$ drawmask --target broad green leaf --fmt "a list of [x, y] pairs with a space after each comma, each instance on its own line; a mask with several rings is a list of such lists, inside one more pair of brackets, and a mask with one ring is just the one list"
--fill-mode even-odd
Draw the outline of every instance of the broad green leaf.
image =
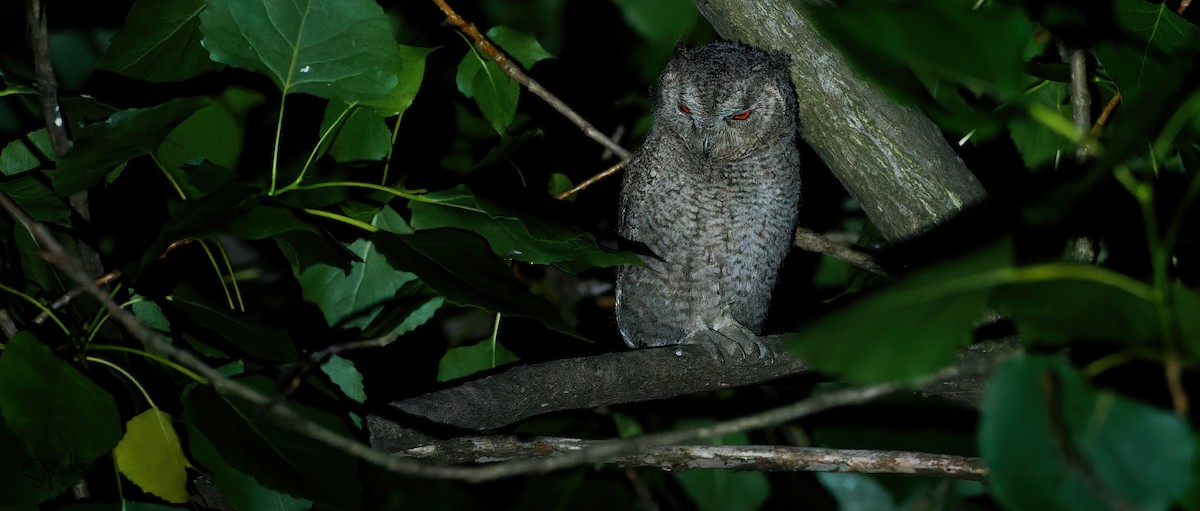
[[[20, 439], [30, 458], [20, 460], [23, 464], [22, 472], [26, 478], [41, 481], [36, 494], [43, 500], [68, 488], [83, 475], [80, 463], [87, 464], [110, 451], [121, 437], [121, 423], [113, 396], [55, 355], [28, 332], [19, 332], [7, 339], [4, 350], [0, 354], [0, 412], [6, 429]], [[0, 460], [8, 461], [7, 452]]]
[[[519, 84], [512, 80], [486, 55], [472, 45], [459, 65], [456, 75], [456, 81], [459, 91], [469, 98], [474, 98], [484, 116], [491, 124], [497, 133], [504, 135], [514, 119], [520, 90]], [[545, 51], [533, 36], [505, 27], [494, 27], [486, 33], [489, 39], [507, 54], [515, 59], [528, 69], [541, 60], [553, 57], [549, 52]]]
[[424, 48], [399, 45], [399, 51], [400, 55], [399, 68], [397, 72], [398, 83], [388, 94], [380, 98], [362, 100], [359, 105], [371, 108], [378, 114], [385, 117], [401, 116], [411, 104], [417, 93], [423, 80], [426, 56], [437, 48]]
[[837, 500], [839, 511], [898, 511], [903, 508], [896, 506], [895, 501], [888, 489], [872, 476], [867, 474], [847, 473], [817, 472], [816, 477], [821, 484]]
[[1172, 413], [1110, 392], [1094, 390], [1065, 360], [1056, 357], [1024, 355], [1005, 362], [993, 376], [983, 397], [978, 449], [990, 471], [989, 484], [994, 495], [1011, 509], [1070, 511], [1120, 508], [1164, 511], [1181, 495], [1191, 481], [1196, 444], [1190, 425]]
[[[1010, 136], [1028, 169], [1037, 170], [1057, 162], [1062, 154], [1071, 155], [1072, 145], [1070, 140], [1029, 116], [1025, 115], [1012, 118], [1008, 124]], [[1065, 116], [1070, 116], [1070, 106], [1063, 101], [1069, 93], [1069, 85], [1053, 82], [1047, 82], [1026, 94], [1027, 101], [1041, 106], [1050, 111], [1057, 112]]]
[[[547, 188], [547, 194], [550, 196], [556, 196], [571, 189], [575, 186], [567, 175], [559, 173], [553, 173], [550, 178]], [[575, 196], [573, 195], [566, 199], [573, 202], [575, 200]]]
[[114, 460], [119, 471], [144, 491], [172, 503], [186, 503], [188, 499], [186, 468], [190, 465], [184, 455], [170, 415], [153, 407], [127, 421], [125, 434], [113, 451]]
[[221, 65], [211, 60], [201, 44], [198, 16], [205, 6], [204, 0], [174, 0], [165, 2], [156, 0], [138, 0], [130, 10], [124, 27], [113, 36], [98, 65], [99, 68], [155, 83], [180, 81], [211, 71], [221, 69]]
[[113, 114], [101, 125], [92, 130], [89, 137], [79, 141], [62, 159], [51, 175], [53, 186], [58, 193], [64, 196], [83, 190], [98, 183], [112, 168], [138, 156], [153, 153], [170, 131], [208, 103], [205, 98], [188, 98], [173, 100], [151, 108], [136, 108], [123, 110]]
[[1167, 4], [1147, 2], [1143, 0], [1113, 0], [1114, 17], [1120, 27], [1137, 39], [1129, 52], [1116, 52], [1114, 47], [1104, 43], [1097, 48], [1097, 56], [1115, 82], [1122, 95], [1126, 100], [1139, 98], [1144, 87], [1152, 91], [1163, 85], [1160, 80], [1166, 77], [1177, 78], [1176, 71], [1168, 69], [1166, 65], [1176, 56], [1186, 57], [1200, 52], [1200, 29], [1178, 15]]
[[45, 127], [29, 134], [22, 138], [8, 143], [0, 153], [0, 174], [11, 176], [36, 168], [44, 161], [52, 161], [55, 157]]
[[481, 112], [497, 133], [506, 134], [509, 126], [515, 117], [520, 88], [519, 84], [509, 78], [481, 51], [472, 45], [457, 68], [456, 81], [459, 91], [467, 97], [474, 99]]
[[500, 142], [487, 153], [484, 158], [474, 165], [471, 169], [473, 171], [478, 169], [509, 162], [512, 158], [516, 151], [527, 143], [541, 137], [545, 134], [540, 130], [528, 130], [514, 137], [502, 135]]
[[554, 307], [543, 299], [533, 295], [515, 279], [511, 270], [494, 259], [485, 244], [475, 236], [465, 232], [446, 229], [436, 229], [401, 235], [381, 231], [371, 235], [370, 240], [395, 268], [415, 273], [424, 283], [453, 303], [518, 316], [536, 319], [549, 328], [574, 336], [578, 335]]
[[164, 333], [170, 332], [170, 323], [164, 315], [160, 307], [155, 302], [140, 296], [135, 295], [136, 301], [131, 304], [130, 309], [136, 317], [149, 327]]
[[289, 335], [284, 330], [255, 322], [242, 314], [215, 306], [209, 303], [196, 292], [181, 286], [168, 299], [170, 304], [185, 314], [201, 330], [193, 330], [198, 334], [203, 331], [211, 332], [211, 336], [205, 336], [205, 340], [217, 345], [233, 347], [258, 359], [287, 362], [295, 361], [297, 357], [294, 345]]
[[816, 8], [809, 10], [822, 34], [841, 49], [850, 61], [868, 77], [913, 101], [919, 101], [927, 88], [915, 80], [913, 72], [931, 73], [943, 80], [1005, 99], [1015, 98], [1021, 93], [1026, 81], [1022, 68], [1025, 51], [1032, 37], [1030, 23], [1015, 9], [1002, 5], [988, 4], [977, 10], [968, 2], [931, 2], [921, 1], [877, 2], [858, 0], [831, 7]]
[[1072, 340], [1089, 339], [1112, 341], [1124, 344], [1132, 344], [1148, 342], [1160, 336], [1158, 321], [1152, 299], [1150, 286], [1127, 276], [1089, 265], [1065, 264], [1043, 265], [1035, 268], [1045, 268], [1043, 276], [1030, 275], [1028, 279], [998, 286], [993, 295], [992, 303], [996, 309], [1011, 318], [1025, 342], [1065, 343]]
[[[381, 161], [386, 157], [391, 146], [391, 133], [383, 117], [370, 109], [354, 108], [341, 125], [335, 129], [332, 144], [327, 152], [336, 162], [354, 162]], [[346, 108], [345, 104], [330, 101], [319, 129], [322, 134], [336, 121]]]
[[[382, 305], [407, 283], [418, 277], [409, 272], [396, 269], [367, 239], [359, 239], [345, 247], [359, 259], [351, 263], [349, 272], [336, 267], [321, 264], [313, 265], [301, 272], [299, 279], [304, 299], [318, 306], [329, 325], [347, 328], [364, 328], [379, 314]], [[402, 230], [407, 228], [402, 218], [390, 207], [384, 207], [370, 223], [389, 230]]]
[[[187, 163], [202, 160], [226, 169], [238, 168], [245, 136], [246, 112], [264, 102], [263, 94], [247, 89], [233, 87], [222, 92], [221, 96], [172, 129], [156, 150], [156, 155], [163, 166], [169, 169], [180, 169]], [[207, 167], [195, 166], [201, 170]], [[195, 169], [188, 172], [201, 172]]]
[[56, 193], [32, 175], [24, 175], [0, 184], [0, 189], [37, 221], [46, 222], [56, 222], [67, 219], [71, 214], [71, 209]]
[[[762, 472], [746, 471], [734, 471], [718, 469], [693, 469], [672, 473], [673, 477], [680, 485], [698, 509], [702, 511], [733, 510], [758, 510], [770, 495], [770, 488], [766, 477]], [[748, 436], [744, 432], [727, 436], [708, 442], [712, 445], [745, 445], [750, 443]], [[699, 425], [712, 422], [711, 421], [680, 421], [679, 426], [688, 425]]]
[[489, 30], [485, 35], [509, 56], [515, 59], [526, 69], [532, 68], [537, 62], [554, 57], [550, 52], [546, 51], [533, 35], [503, 26], [497, 26]]
[[442, 382], [449, 381], [516, 362], [520, 360], [516, 355], [499, 343], [493, 343], [489, 339], [472, 345], [455, 347], [448, 350], [439, 362], [437, 381]]
[[[301, 434], [288, 427], [279, 425], [265, 416], [257, 405], [249, 404], [235, 397], [219, 394], [210, 386], [193, 388], [184, 398], [184, 416], [189, 425], [202, 432], [225, 463], [268, 488], [325, 504], [340, 509], [358, 509], [362, 490], [357, 460], [344, 452]], [[323, 428], [343, 436], [352, 436], [343, 423], [331, 414], [289, 399], [285, 405], [306, 419]], [[273, 381], [265, 376], [250, 376], [238, 380], [264, 395], [273, 395]]]
[[[444, 303], [444, 297], [436, 296], [416, 302], [409, 300], [398, 300], [387, 305], [364, 332], [364, 336], [375, 337], [385, 335], [402, 335], [413, 330], [429, 321]], [[413, 282], [410, 286], [420, 288], [425, 288], [420, 282]], [[396, 293], [400, 295], [403, 291]]]
[[321, 370], [350, 398], [360, 403], [364, 402], [366, 397], [363, 385], [363, 378], [351, 361], [337, 355], [331, 355], [329, 360], [321, 364]]
[[400, 83], [395, 70], [401, 61], [401, 53], [391, 34], [390, 22], [380, 7], [372, 0], [208, 0], [206, 10], [200, 14], [204, 45], [215, 61], [260, 73], [270, 77], [284, 94], [301, 93], [349, 102], [384, 97]]
[[245, 510], [294, 511], [306, 511], [312, 507], [311, 501], [294, 497], [286, 493], [266, 488], [245, 473], [234, 468], [225, 461], [202, 432], [193, 426], [188, 426], [189, 449], [195, 460], [212, 473], [213, 482], [222, 495], [230, 501], [234, 509]]
[[638, 0], [612, 0], [620, 9], [626, 23], [645, 39], [658, 44], [673, 44], [681, 40], [700, 18], [700, 13], [689, 0], [662, 0], [650, 2]]
[[597, 246], [593, 235], [528, 216], [475, 196], [464, 187], [460, 186], [453, 189], [425, 194], [421, 201], [410, 201], [413, 228], [420, 230], [449, 227], [469, 230], [485, 238], [497, 256], [538, 264], [569, 264], [574, 268], [631, 264], [641, 264], [635, 254], [608, 251]]
[[871, 292], [846, 307], [825, 315], [785, 338], [785, 346], [821, 372], [836, 375], [855, 382], [876, 382], [917, 377], [934, 371], [951, 363], [957, 350], [971, 343], [974, 325], [986, 315], [989, 292], [1008, 277], [1010, 249], [1007, 243], [999, 243], [987, 248], [917, 272], [897, 283]]
[[[20, 437], [8, 430], [3, 420], [0, 420], [0, 450], [4, 455], [0, 460], [0, 509], [8, 510], [11, 505], [22, 503], [27, 507], [11, 507], [16, 510], [28, 509], [32, 511], [37, 511], [38, 491], [47, 484], [36, 473], [32, 481], [29, 472], [31, 464], [36, 464], [35, 459], [28, 451]], [[0, 419], [3, 417], [3, 403], [0, 403]]]

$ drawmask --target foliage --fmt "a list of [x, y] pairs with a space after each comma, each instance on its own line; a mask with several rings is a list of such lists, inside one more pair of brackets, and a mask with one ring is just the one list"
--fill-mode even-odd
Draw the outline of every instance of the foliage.
[[[199, 473], [237, 509], [370, 509], [402, 504], [423, 509], [488, 507], [629, 508], [646, 488], [663, 508], [792, 508], [798, 500], [818, 509], [1064, 509], [1200, 507], [1194, 416], [1186, 406], [1200, 349], [1196, 198], [1200, 196], [1200, 35], [1194, 12], [1143, 0], [1016, 2], [854, 0], [811, 11], [820, 28], [862, 75], [936, 120], [992, 195], [990, 203], [909, 243], [887, 249], [881, 259], [903, 277], [886, 283], [823, 256], [794, 254], [779, 285], [771, 328], [788, 332], [786, 346], [827, 376], [854, 383], [916, 378], [946, 366], [961, 347], [997, 332], [1018, 334], [1027, 350], [993, 375], [978, 414], [902, 398], [725, 440], [775, 444], [786, 438], [824, 446], [908, 449], [982, 456], [992, 474], [984, 489], [914, 477], [635, 470], [630, 481], [616, 469], [589, 467], [486, 486], [394, 478], [279, 424], [176, 362], [147, 351], [88, 296], [54, 305], [72, 286], [39, 256], [40, 249], [21, 224], [0, 214], [0, 320], [17, 327], [0, 352], [0, 509], [78, 509], [67, 490], [84, 479], [97, 501], [159, 510], [200, 496]], [[98, 5], [71, 12], [49, 7], [63, 117], [74, 147], [59, 158], [50, 147], [27, 51], [0, 53], [0, 189], [77, 251], [95, 250], [105, 270], [122, 272], [111, 294], [145, 323], [247, 386], [284, 399], [301, 416], [339, 434], [367, 439], [362, 417], [392, 400], [519, 360], [589, 352], [621, 345], [594, 284], [637, 257], [614, 249], [615, 183], [611, 178], [567, 202], [550, 196], [611, 165], [598, 148], [508, 77], [441, 19], [431, 3], [358, 0], [140, 0], [128, 6]], [[456, 6], [525, 69], [603, 131], [645, 132], [647, 91], [677, 41], [702, 42], [713, 36], [688, 2], [506, 0]], [[717, 394], [699, 408], [692, 402], [532, 421], [522, 429], [561, 436], [592, 436], [721, 418], [811, 390], [791, 382], [771, 390]], [[868, 244], [872, 228], [816, 160], [806, 156], [802, 225], [854, 231]], [[1074, 127], [1065, 52], [1085, 51], [1093, 120], [1119, 92], [1121, 99], [1108, 123], [1093, 130]], [[313, 359], [329, 346], [392, 336], [391, 345]], [[23, 48], [23, 15], [3, 16], [6, 49]], [[70, 205], [86, 190], [90, 221]], [[1082, 245], [1095, 257], [1069, 257]]]

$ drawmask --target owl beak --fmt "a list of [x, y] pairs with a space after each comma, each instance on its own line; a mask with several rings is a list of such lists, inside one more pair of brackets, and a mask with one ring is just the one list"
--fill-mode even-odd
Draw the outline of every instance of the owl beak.
[[694, 150], [705, 158], [708, 158], [711, 154], [715, 140], [715, 134], [709, 130], [702, 129], [695, 134], [693, 140], [693, 150]]

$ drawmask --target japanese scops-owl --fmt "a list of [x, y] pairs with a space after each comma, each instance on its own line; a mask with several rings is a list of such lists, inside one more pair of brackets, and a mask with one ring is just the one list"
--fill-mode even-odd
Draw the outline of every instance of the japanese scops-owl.
[[626, 266], [619, 269], [616, 288], [616, 315], [620, 332], [629, 347], [697, 344], [725, 355], [769, 357], [771, 353], [756, 337], [762, 330], [777, 273], [793, 239], [800, 192], [799, 155], [796, 143], [796, 100], [785, 57], [740, 44], [720, 42], [693, 49], [678, 49], [657, 83], [653, 125], [644, 144], [627, 165], [620, 195], [618, 234], [640, 252], [647, 266]]

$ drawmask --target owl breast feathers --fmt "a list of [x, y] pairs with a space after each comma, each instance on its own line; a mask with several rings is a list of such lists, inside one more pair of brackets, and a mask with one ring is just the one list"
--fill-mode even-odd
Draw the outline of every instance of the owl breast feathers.
[[762, 330], [777, 272], [792, 243], [800, 192], [799, 156], [796, 144], [796, 100], [785, 57], [735, 43], [716, 43], [693, 49], [679, 49], [662, 74], [655, 89], [654, 123], [644, 144], [627, 165], [620, 194], [619, 235], [643, 256], [646, 266], [624, 266], [618, 271], [616, 313], [621, 335], [630, 347], [699, 344], [730, 354], [768, 353], [756, 337]]

